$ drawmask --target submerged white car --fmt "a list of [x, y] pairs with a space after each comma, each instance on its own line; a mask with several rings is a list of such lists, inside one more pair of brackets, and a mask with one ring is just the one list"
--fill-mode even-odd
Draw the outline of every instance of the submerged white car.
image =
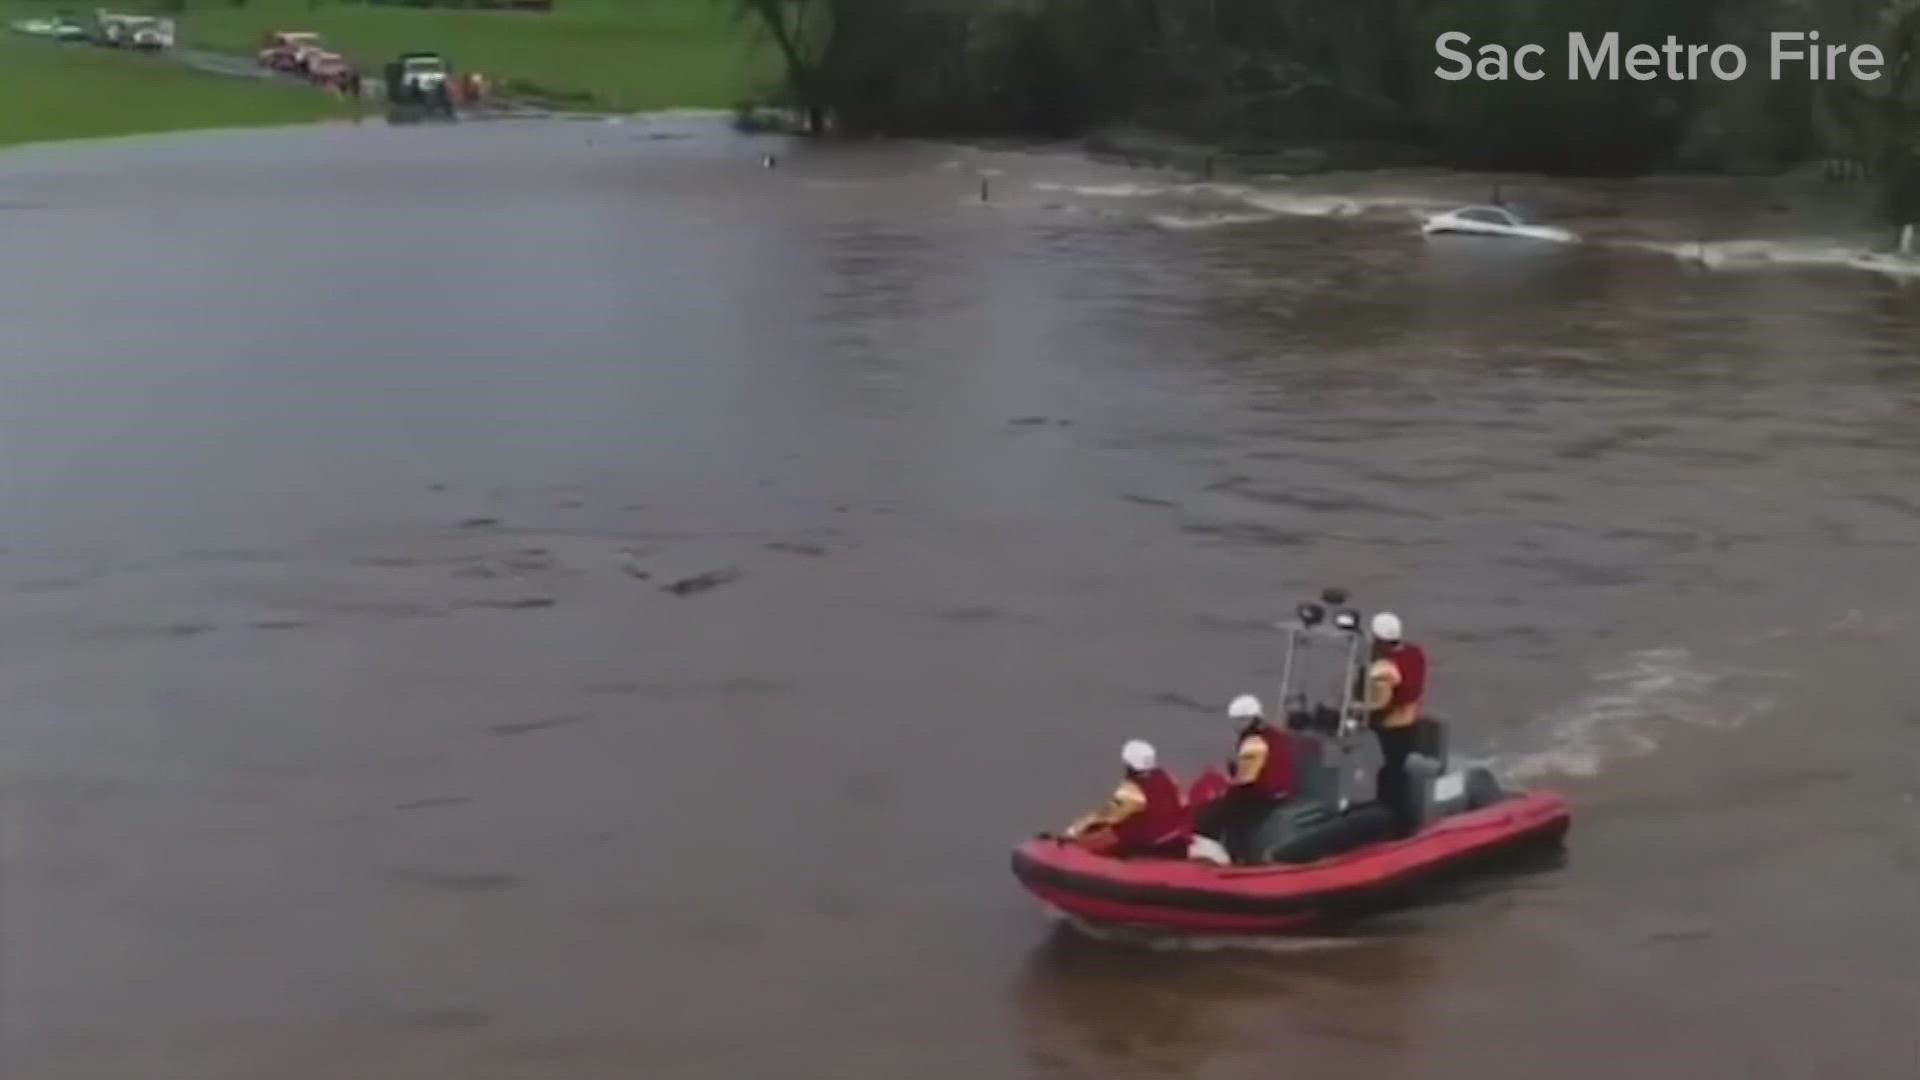
[[146, 50], [164, 50], [173, 48], [175, 44], [175, 28], [172, 20], [163, 18], [143, 18], [130, 24], [127, 42], [134, 48]]
[[1461, 208], [1432, 216], [1423, 223], [1422, 232], [1428, 235], [1455, 234], [1535, 240], [1562, 243], [1578, 242], [1578, 237], [1574, 233], [1557, 227], [1527, 223], [1509, 209], [1501, 206], [1478, 205]]

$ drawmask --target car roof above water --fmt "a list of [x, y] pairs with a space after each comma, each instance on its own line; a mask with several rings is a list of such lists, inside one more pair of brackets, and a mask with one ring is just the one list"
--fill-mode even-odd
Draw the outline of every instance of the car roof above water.
[[1519, 224], [1523, 221], [1518, 214], [1506, 207], [1483, 204], [1461, 207], [1452, 212], [1452, 216], [1467, 220], [1507, 224]]

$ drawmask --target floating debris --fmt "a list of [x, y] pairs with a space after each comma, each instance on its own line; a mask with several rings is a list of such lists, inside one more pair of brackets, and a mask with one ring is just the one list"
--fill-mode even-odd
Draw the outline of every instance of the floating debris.
[[554, 718], [530, 721], [502, 723], [490, 726], [488, 730], [491, 735], [498, 737], [509, 737], [582, 723], [587, 718], [581, 715], [566, 715]]
[[377, 568], [405, 568], [417, 565], [417, 560], [403, 556], [366, 556], [353, 559], [353, 565], [362, 567]]
[[1211, 715], [1217, 711], [1216, 707], [1183, 694], [1163, 691], [1152, 694], [1150, 700], [1157, 705], [1180, 708], [1200, 714]]
[[549, 608], [555, 606], [556, 602], [553, 597], [523, 597], [525, 598], [490, 600], [476, 600], [464, 602], [458, 606], [469, 608], [485, 608], [503, 610], [531, 610]]
[[726, 568], [707, 572], [672, 582], [662, 587], [664, 591], [683, 597], [700, 594], [736, 580], [740, 575], [736, 569]]
[[449, 807], [467, 804], [473, 801], [472, 797], [460, 796], [446, 796], [424, 798], [396, 804], [395, 810], [408, 811]]
[[556, 561], [543, 549], [527, 549], [506, 559], [503, 564], [509, 570], [521, 573], [535, 573], [553, 569]]
[[484, 529], [498, 527], [501, 523], [501, 519], [494, 517], [472, 517], [463, 520], [459, 523], [458, 527], [464, 530]]

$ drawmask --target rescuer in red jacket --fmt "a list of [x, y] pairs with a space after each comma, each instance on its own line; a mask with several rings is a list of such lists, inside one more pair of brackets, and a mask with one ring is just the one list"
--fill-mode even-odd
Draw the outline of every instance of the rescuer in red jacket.
[[1190, 838], [1188, 817], [1178, 785], [1166, 771], [1158, 767], [1154, 748], [1143, 740], [1131, 740], [1121, 750], [1126, 773], [1104, 807], [1075, 821], [1066, 831], [1066, 837], [1090, 849], [1119, 857], [1142, 856], [1185, 858]]
[[1195, 831], [1224, 843], [1237, 862], [1249, 861], [1252, 837], [1275, 806], [1293, 793], [1295, 786], [1295, 764], [1291, 735], [1265, 723], [1262, 705], [1256, 696], [1244, 693], [1231, 703], [1227, 714], [1239, 726], [1234, 759], [1229, 763], [1230, 785], [1226, 795], [1205, 809]]
[[1378, 736], [1383, 762], [1376, 779], [1377, 799], [1395, 813], [1403, 836], [1408, 830], [1413, 815], [1406, 783], [1405, 762], [1414, 748], [1425, 691], [1427, 660], [1422, 648], [1403, 639], [1403, 628], [1399, 617], [1385, 611], [1372, 618], [1373, 658], [1367, 673], [1365, 701], [1371, 723]]

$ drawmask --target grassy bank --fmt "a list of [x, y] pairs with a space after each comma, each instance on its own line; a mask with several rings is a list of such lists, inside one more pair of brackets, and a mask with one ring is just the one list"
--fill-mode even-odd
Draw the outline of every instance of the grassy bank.
[[[310, 121], [340, 115], [342, 107], [330, 97], [304, 88], [256, 83], [199, 73], [166, 60], [78, 44], [65, 44], [24, 37], [7, 31], [0, 36], [0, 145], [200, 128], [269, 125]], [[6, 21], [41, 14], [42, 8], [0, 3], [0, 14]]]
[[250, 55], [268, 30], [299, 29], [317, 31], [364, 70], [373, 70], [402, 50], [441, 51], [457, 68], [484, 72], [498, 84], [514, 83], [526, 95], [583, 108], [628, 111], [676, 107], [727, 108], [746, 97], [760, 81], [776, 73], [770, 58], [748, 47], [748, 38], [723, 0], [559, 0], [549, 13], [410, 8], [302, 0], [250, 0], [239, 8], [224, 0], [192, 0], [177, 17], [182, 44]]

